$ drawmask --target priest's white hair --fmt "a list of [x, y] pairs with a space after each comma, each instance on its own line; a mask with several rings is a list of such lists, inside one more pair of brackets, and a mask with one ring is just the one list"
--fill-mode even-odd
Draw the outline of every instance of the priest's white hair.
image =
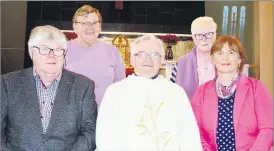
[[137, 46], [141, 43], [145, 41], [149, 41], [149, 43], [156, 43], [157, 46], [158, 44], [158, 48], [153, 48], [149, 45], [148, 44], [147, 49], [159, 49], [160, 47], [160, 54], [162, 58], [164, 57], [165, 53], [163, 42], [160, 39], [153, 35], [144, 35], [140, 37], [139, 37], [132, 42], [130, 48], [130, 52], [131, 56], [135, 55], [140, 50], [137, 50]]
[[29, 48], [33, 46], [39, 46], [41, 42], [41, 41], [46, 40], [55, 41], [59, 43], [63, 49], [67, 49], [67, 41], [66, 37], [62, 31], [53, 26], [49, 25], [44, 25], [46, 26], [38, 26], [33, 29], [32, 30], [29, 38], [28, 45]]
[[212, 27], [212, 28], [216, 33], [217, 27], [217, 25], [214, 21], [212, 17], [204, 16], [203, 17], [199, 17], [194, 20], [193, 21], [191, 25], [191, 32], [193, 33], [194, 30], [198, 28], [201, 28], [206, 26], [207, 27]]

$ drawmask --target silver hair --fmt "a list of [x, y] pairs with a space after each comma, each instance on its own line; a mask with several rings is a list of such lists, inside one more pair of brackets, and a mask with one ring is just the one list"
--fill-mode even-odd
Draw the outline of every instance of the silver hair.
[[29, 38], [28, 45], [29, 48], [33, 46], [39, 46], [42, 40], [50, 40], [55, 41], [59, 43], [63, 49], [67, 49], [67, 41], [66, 37], [62, 31], [53, 26], [49, 25], [44, 25], [46, 26], [38, 26], [33, 29], [32, 30]]
[[203, 17], [199, 17], [194, 20], [193, 21], [191, 25], [191, 31], [193, 34], [193, 30], [197, 28], [200, 28], [207, 25], [208, 26], [210, 26], [214, 29], [215, 33], [217, 29], [217, 25], [214, 21], [212, 17], [204, 16]]
[[[150, 41], [151, 43], [155, 43], [159, 46], [160, 50], [161, 57], [163, 58], [165, 53], [163, 42], [155, 36], [153, 35], [144, 35], [140, 37], [139, 37], [136, 39], [131, 43], [130, 52], [131, 56], [136, 55], [134, 54], [138, 53], [139, 50], [137, 50], [137, 46], [141, 43], [145, 41]], [[150, 46], [148, 46], [148, 49], [158, 49], [156, 48], [150, 48]]]

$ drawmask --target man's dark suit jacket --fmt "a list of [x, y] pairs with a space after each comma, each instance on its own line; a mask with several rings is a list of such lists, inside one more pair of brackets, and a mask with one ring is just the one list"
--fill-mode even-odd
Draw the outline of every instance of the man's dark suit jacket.
[[81, 151], [92, 151], [96, 148], [95, 141], [95, 134], [97, 114], [97, 105], [95, 101], [94, 86], [94, 82], [91, 80], [81, 75], [63, 69], [61, 79], [58, 86], [56, 95], [47, 132], [43, 135], [40, 115], [39, 104], [35, 81], [33, 74], [33, 68], [29, 68], [23, 70], [2, 75], [1, 82], [1, 151]]

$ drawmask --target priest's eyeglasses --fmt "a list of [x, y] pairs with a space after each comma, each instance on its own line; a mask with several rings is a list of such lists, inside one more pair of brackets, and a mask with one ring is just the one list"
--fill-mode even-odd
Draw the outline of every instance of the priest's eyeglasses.
[[160, 53], [156, 52], [148, 53], [144, 51], [141, 51], [133, 55], [143, 59], [147, 57], [149, 55], [152, 59], [156, 59], [161, 58], [161, 57]]
[[40, 54], [43, 55], [49, 55], [50, 52], [53, 51], [54, 55], [55, 56], [59, 57], [64, 55], [65, 51], [65, 49], [59, 49], [61, 48], [53, 49], [49, 48], [45, 46], [37, 47], [38, 46], [34, 46], [32, 47], [38, 49]]
[[201, 34], [194, 34], [195, 39], [198, 40], [202, 40], [204, 36], [206, 39], [211, 39], [215, 33], [213, 32], [207, 32], [209, 33]]
[[99, 25], [100, 21], [96, 21], [92, 22], [76, 22], [74, 23], [78, 23], [82, 26], [86, 26], [84, 27], [88, 26], [92, 26], [93, 27]]

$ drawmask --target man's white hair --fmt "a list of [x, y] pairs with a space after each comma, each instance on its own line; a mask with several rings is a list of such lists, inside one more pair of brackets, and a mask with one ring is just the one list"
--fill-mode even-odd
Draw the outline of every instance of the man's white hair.
[[146, 41], [149, 41], [149, 43], [156, 43], [157, 46], [158, 44], [158, 48], [151, 48], [150, 44], [149, 46], [148, 44], [147, 49], [153, 49], [155, 50], [160, 48], [160, 54], [162, 58], [164, 57], [165, 53], [163, 42], [155, 36], [153, 35], [144, 35], [140, 37], [139, 37], [136, 39], [131, 43], [130, 52], [131, 56], [135, 55], [139, 50], [137, 49], [139, 44]]
[[193, 21], [191, 25], [191, 32], [193, 33], [194, 30], [198, 28], [200, 28], [205, 26], [209, 27], [207, 26], [210, 26], [214, 29], [215, 33], [217, 29], [217, 25], [214, 21], [212, 17], [205, 16], [203, 17], [199, 17], [194, 20]]
[[59, 43], [63, 49], [67, 49], [67, 41], [66, 37], [62, 31], [53, 26], [49, 25], [44, 25], [46, 26], [38, 26], [33, 29], [32, 30], [29, 38], [28, 45], [29, 48], [33, 46], [39, 46], [42, 40], [46, 40], [55, 41]]

